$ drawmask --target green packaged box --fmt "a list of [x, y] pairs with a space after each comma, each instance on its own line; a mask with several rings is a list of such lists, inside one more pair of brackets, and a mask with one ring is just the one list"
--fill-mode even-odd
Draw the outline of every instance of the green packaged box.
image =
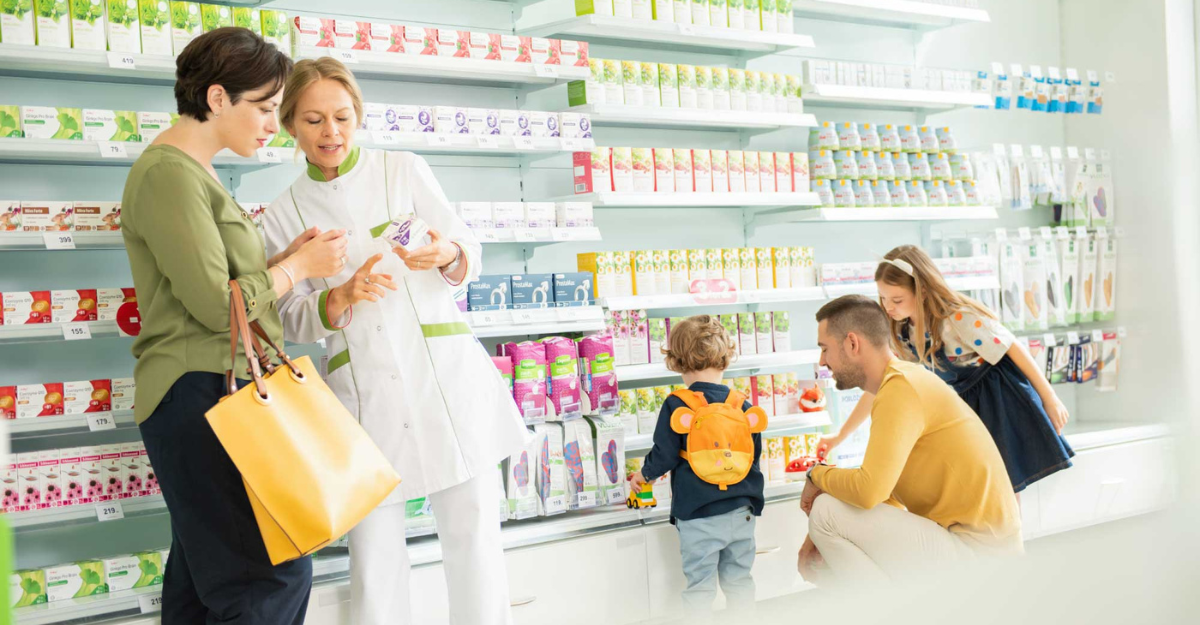
[[171, 0], [170, 4], [171, 18], [171, 29], [172, 45], [175, 55], [180, 54], [191, 41], [203, 34], [201, 5], [197, 3]]
[[46, 589], [48, 601], [52, 603], [58, 601], [104, 594], [108, 594], [108, 589], [103, 562], [99, 560], [88, 560], [79, 562], [51, 567], [44, 569], [46, 580]]
[[19, 570], [10, 574], [9, 598], [11, 607], [18, 608], [44, 604], [48, 602], [45, 573], [42, 569], [36, 570]]
[[295, 146], [295, 140], [281, 124], [279, 127], [279, 131], [271, 140], [267, 147], [294, 148]]
[[663, 63], [658, 65], [658, 70], [659, 86], [661, 106], [668, 108], [680, 108], [680, 102], [678, 84], [678, 69], [676, 65]]
[[107, 0], [107, 47], [109, 51], [136, 54], [142, 53], [140, 31], [139, 8], [137, 0]]
[[82, 140], [83, 136], [82, 109], [76, 108], [23, 106], [21, 110], [21, 124], [26, 138]]
[[71, 14], [72, 48], [77, 49], [103, 51], [107, 50], [107, 37], [105, 0], [71, 0]]
[[71, 48], [70, 11], [68, 0], [34, 0], [35, 18], [37, 33], [37, 46]]
[[261, 10], [247, 7], [234, 7], [233, 12], [233, 25], [239, 27], [248, 29], [257, 34], [261, 34], [262, 29], [261, 14]]
[[155, 550], [111, 558], [104, 560], [104, 568], [109, 592], [113, 593], [121, 591], [163, 584], [164, 565], [161, 554]]
[[201, 4], [201, 12], [203, 32], [210, 32], [219, 28], [233, 26], [233, 15], [230, 7], [222, 5]]
[[0, 42], [12, 44], [27, 45], [36, 45], [35, 14], [33, 0], [0, 0]]
[[24, 137], [20, 107], [11, 105], [0, 105], [0, 138], [20, 138]]
[[262, 35], [266, 41], [275, 45], [286, 54], [291, 55], [291, 27], [287, 13], [282, 11], [263, 9], [261, 13]]
[[149, 55], [171, 56], [173, 52], [173, 41], [171, 26], [171, 8], [168, 0], [138, 0], [141, 41], [141, 53]]
[[83, 114], [83, 140], [90, 141], [135, 142], [141, 141], [138, 126], [137, 112], [131, 111], [117, 111], [94, 109], [84, 109]]

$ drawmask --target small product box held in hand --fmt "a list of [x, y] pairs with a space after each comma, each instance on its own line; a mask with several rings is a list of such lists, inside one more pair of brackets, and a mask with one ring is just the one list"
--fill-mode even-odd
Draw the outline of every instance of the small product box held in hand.
[[426, 237], [429, 231], [428, 225], [416, 215], [410, 215], [399, 220], [392, 221], [380, 236], [392, 246], [402, 248], [409, 252], [413, 251], [426, 244]]

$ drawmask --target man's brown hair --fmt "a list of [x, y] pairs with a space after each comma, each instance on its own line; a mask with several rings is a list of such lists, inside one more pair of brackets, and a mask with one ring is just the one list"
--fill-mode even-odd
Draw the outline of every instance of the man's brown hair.
[[731, 338], [716, 317], [708, 315], [700, 315], [688, 318], [670, 328], [669, 346], [665, 353], [665, 363], [668, 369], [680, 374], [713, 369], [725, 370], [730, 366], [736, 357], [737, 350]]
[[889, 343], [890, 327], [887, 315], [878, 302], [862, 295], [845, 295], [826, 304], [819, 309], [816, 315], [817, 322], [827, 321], [828, 332], [840, 340], [852, 332], [865, 339], [876, 347], [885, 347]]

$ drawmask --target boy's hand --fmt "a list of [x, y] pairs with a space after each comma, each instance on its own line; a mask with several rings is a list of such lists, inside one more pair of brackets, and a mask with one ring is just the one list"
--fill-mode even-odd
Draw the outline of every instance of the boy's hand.
[[632, 474], [629, 479], [631, 492], [640, 493], [643, 487], [647, 482], [640, 470]]

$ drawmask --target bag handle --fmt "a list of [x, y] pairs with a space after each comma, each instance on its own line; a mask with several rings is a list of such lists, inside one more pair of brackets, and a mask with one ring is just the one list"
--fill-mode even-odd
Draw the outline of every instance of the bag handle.
[[743, 404], [746, 400], [745, 396], [739, 392], [731, 389], [729, 394], [725, 402], [725, 404], [738, 410], [742, 409]]
[[298, 382], [303, 383], [306, 379], [304, 373], [269, 336], [257, 321], [247, 322], [244, 300], [240, 285], [236, 280], [230, 280], [231, 299], [230, 311], [231, 369], [227, 371], [227, 389], [229, 396], [237, 392], [236, 377], [232, 368], [237, 356], [237, 341], [240, 333], [247, 360], [250, 365], [250, 371], [260, 398], [267, 399], [268, 395], [262, 382], [264, 369], [268, 378], [277, 368], [259, 341], [259, 337], [268, 344], [287, 366], [292, 377]]
[[708, 402], [702, 393], [686, 390], [677, 390], [671, 394], [683, 401], [692, 411], [697, 411], [704, 407], [708, 406]]

